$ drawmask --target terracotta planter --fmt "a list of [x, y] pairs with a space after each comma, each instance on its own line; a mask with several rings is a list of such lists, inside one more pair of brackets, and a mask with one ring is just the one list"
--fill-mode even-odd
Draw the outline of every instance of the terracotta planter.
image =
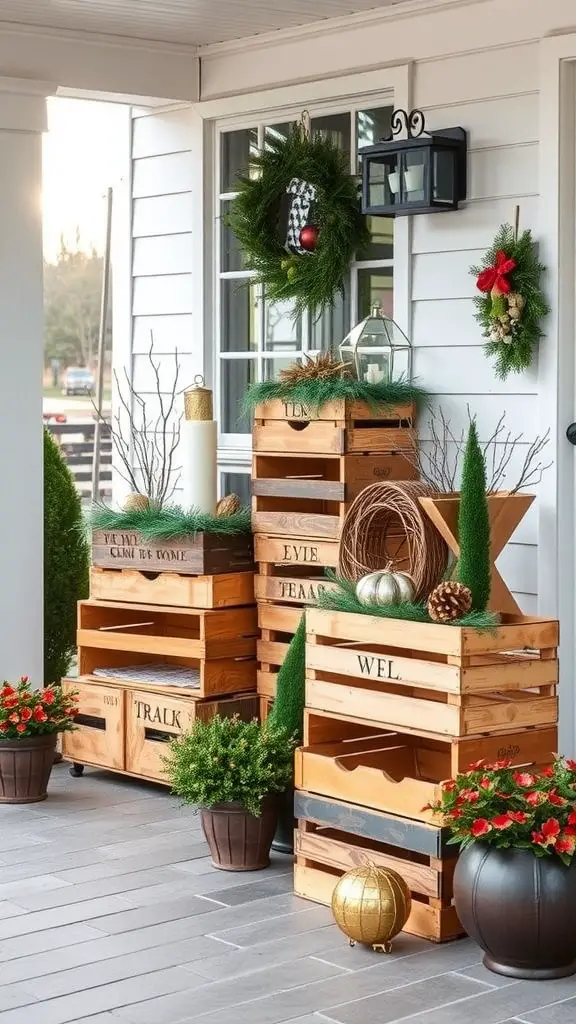
[[576, 859], [567, 867], [555, 856], [539, 858], [530, 850], [497, 849], [486, 844], [476, 843], [464, 849], [457, 863], [454, 878], [454, 894], [457, 913], [464, 928], [485, 952], [484, 965], [493, 972], [510, 977], [534, 980], [546, 980], [568, 976], [576, 972]]
[[0, 739], [0, 803], [28, 803], [46, 800], [48, 783], [54, 761], [57, 733], [18, 739]]
[[279, 802], [276, 796], [263, 799], [260, 818], [249, 814], [241, 803], [224, 803], [201, 809], [201, 818], [203, 830], [210, 849], [213, 867], [230, 871], [251, 871], [266, 868], [269, 864], [269, 854], [277, 823]]

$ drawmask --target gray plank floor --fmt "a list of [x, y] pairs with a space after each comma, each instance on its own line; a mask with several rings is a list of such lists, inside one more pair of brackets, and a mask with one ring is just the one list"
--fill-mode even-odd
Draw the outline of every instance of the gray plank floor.
[[197, 817], [160, 788], [88, 769], [83, 779], [72, 779], [63, 764], [54, 770], [48, 802], [27, 806], [0, 806], [0, 1024], [162, 1024], [374, 1024], [498, 1024], [503, 1021], [534, 1024], [569, 1024], [576, 1019], [576, 980], [542, 983], [510, 982], [484, 970], [477, 947], [469, 939], [439, 947], [408, 936], [398, 937], [391, 956], [381, 956], [360, 948], [351, 949], [331, 921], [330, 911], [293, 897], [290, 859], [276, 855], [270, 870], [248, 875], [222, 873], [211, 868]]

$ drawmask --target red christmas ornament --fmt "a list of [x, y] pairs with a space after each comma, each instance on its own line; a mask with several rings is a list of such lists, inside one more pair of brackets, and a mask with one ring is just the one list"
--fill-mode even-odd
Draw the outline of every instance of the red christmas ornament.
[[480, 273], [477, 279], [477, 288], [483, 292], [490, 292], [497, 295], [501, 295], [508, 294], [511, 290], [511, 285], [506, 276], [516, 268], [517, 264], [514, 259], [509, 259], [503, 250], [499, 250], [496, 255], [496, 260], [495, 265], [484, 270]]
[[311, 225], [307, 225], [300, 230], [299, 241], [300, 246], [307, 251], [311, 252], [315, 250], [318, 240], [318, 227]]

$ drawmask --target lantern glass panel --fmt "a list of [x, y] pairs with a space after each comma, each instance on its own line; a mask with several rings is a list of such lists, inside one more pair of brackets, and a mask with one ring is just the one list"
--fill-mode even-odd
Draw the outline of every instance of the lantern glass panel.
[[421, 149], [405, 151], [403, 165], [403, 203], [421, 203], [425, 201], [426, 176], [428, 161], [428, 149]]
[[[339, 347], [342, 361], [353, 364], [357, 379], [373, 383], [386, 383], [403, 375], [409, 376], [411, 367], [410, 357], [411, 347], [409, 341], [394, 321], [383, 314], [379, 304], [375, 303], [369, 316], [355, 326]], [[400, 360], [397, 366], [397, 356]]]
[[369, 160], [368, 169], [368, 205], [372, 208], [377, 208], [383, 206], [393, 205], [399, 201], [401, 185], [399, 172], [400, 166], [398, 154], [393, 153], [389, 155], [376, 157]]
[[433, 149], [433, 182], [432, 197], [434, 202], [439, 204], [454, 205], [456, 197], [456, 156], [454, 152], [443, 149]]

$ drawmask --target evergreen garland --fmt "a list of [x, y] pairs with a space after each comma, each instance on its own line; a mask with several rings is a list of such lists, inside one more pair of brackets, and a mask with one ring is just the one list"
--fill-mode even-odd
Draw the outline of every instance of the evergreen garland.
[[116, 510], [102, 503], [96, 503], [88, 514], [88, 526], [93, 530], [100, 530], [124, 532], [138, 532], [145, 540], [167, 540], [190, 536], [194, 536], [198, 533], [209, 533], [221, 535], [232, 535], [251, 533], [251, 513], [247, 506], [229, 515], [218, 516], [192, 509], [187, 511], [176, 505], [158, 508], [153, 506], [142, 510]]
[[327, 403], [339, 400], [360, 401], [366, 402], [376, 412], [390, 407], [414, 402], [420, 407], [425, 404], [429, 396], [426, 390], [404, 379], [384, 383], [371, 383], [347, 376], [324, 379], [314, 379], [293, 383], [281, 380], [273, 380], [250, 384], [244, 398], [244, 411], [250, 411], [258, 404], [276, 400], [287, 401], [301, 404], [315, 413]]
[[464, 456], [460, 496], [458, 527], [460, 553], [456, 574], [457, 580], [469, 588], [472, 594], [472, 610], [478, 612], [485, 612], [489, 601], [491, 586], [490, 527], [486, 487], [486, 472], [484, 456], [478, 440], [476, 424], [473, 420], [469, 425], [468, 437]]
[[305, 650], [306, 636], [305, 613], [301, 618], [297, 629], [289, 645], [287, 654], [277, 676], [276, 698], [267, 721], [274, 727], [278, 727], [284, 730], [288, 736], [296, 735], [300, 741], [303, 734], [303, 717], [305, 701]]
[[[297, 314], [309, 309], [317, 316], [325, 306], [332, 306], [336, 292], [343, 292], [344, 282], [356, 252], [368, 243], [369, 236], [364, 219], [361, 214], [356, 179], [350, 174], [348, 156], [328, 139], [318, 135], [310, 139], [301, 124], [296, 124], [286, 138], [267, 138], [265, 149], [252, 161], [255, 171], [253, 176], [238, 176], [238, 194], [232, 204], [229, 223], [243, 250], [246, 268], [254, 272], [257, 281], [263, 284], [268, 298], [273, 301], [294, 300]], [[289, 254], [279, 231], [279, 219], [287, 188], [293, 177], [313, 184], [317, 194], [314, 206], [314, 222], [319, 231], [315, 250], [302, 255]]]
[[[538, 258], [537, 250], [530, 231], [526, 230], [518, 237], [514, 228], [509, 224], [504, 224], [500, 228], [481, 265], [472, 267], [470, 272], [479, 277], [483, 272], [496, 266], [499, 254], [504, 253], [507, 259], [514, 261], [515, 267], [505, 274], [512, 289], [510, 298], [520, 296], [521, 306], [518, 319], [510, 316], [509, 295], [487, 292], [474, 298], [475, 316], [482, 329], [483, 335], [490, 339], [485, 349], [489, 355], [496, 357], [495, 372], [497, 377], [505, 380], [510, 373], [520, 373], [530, 366], [536, 346], [543, 335], [541, 321], [549, 313], [549, 306], [540, 287], [540, 280], [545, 268]], [[508, 333], [504, 335], [501, 317], [508, 318], [504, 320]]]

